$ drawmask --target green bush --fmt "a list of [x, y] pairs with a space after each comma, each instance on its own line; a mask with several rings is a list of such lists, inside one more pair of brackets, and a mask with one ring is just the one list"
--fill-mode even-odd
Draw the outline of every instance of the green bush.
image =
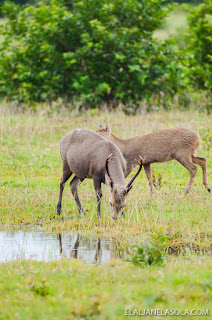
[[169, 238], [169, 236], [163, 236], [158, 232], [157, 231], [155, 235], [150, 235], [150, 239], [144, 242], [139, 246], [134, 244], [131, 248], [131, 254], [132, 258], [127, 260], [137, 266], [144, 266], [159, 265], [163, 264], [165, 252], [164, 251], [165, 248], [168, 248], [169, 244], [167, 242]]
[[173, 44], [170, 40], [162, 43], [152, 39], [153, 31], [160, 26], [169, 11], [170, 7], [163, 5], [164, 0], [100, 0], [87, 0], [83, 1], [75, 0], [50, 0], [46, 3], [40, 1], [36, 7], [31, 6], [22, 9], [10, 2], [6, 2], [2, 9], [9, 21], [4, 32], [5, 39], [0, 49], [0, 95], [22, 102], [37, 101], [51, 101], [61, 97], [69, 101], [77, 100], [85, 102], [89, 106], [103, 102], [113, 106], [119, 103], [136, 102], [145, 99], [149, 99], [152, 94], [163, 93], [171, 95], [182, 86], [181, 71], [182, 67], [178, 53], [173, 48]]
[[187, 75], [195, 89], [212, 90], [212, 5], [210, 0], [205, 0], [203, 4], [200, 5], [189, 10], [190, 14], [188, 18], [189, 29], [188, 34], [188, 66]]

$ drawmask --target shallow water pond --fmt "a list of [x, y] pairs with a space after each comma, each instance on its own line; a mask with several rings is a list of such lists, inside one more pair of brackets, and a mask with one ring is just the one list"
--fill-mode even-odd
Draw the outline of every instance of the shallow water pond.
[[[107, 263], [112, 259], [127, 259], [127, 249], [136, 242], [135, 239], [128, 239], [129, 243], [127, 243], [125, 238], [124, 244], [119, 239], [111, 237], [105, 238], [82, 234], [75, 232], [57, 233], [51, 233], [35, 230], [23, 231], [25, 230], [8, 230], [4, 231], [0, 231], [0, 263], [17, 260], [26, 260], [49, 261], [58, 260], [63, 258], [72, 259], [77, 259], [86, 264], [90, 264], [94, 265]], [[199, 261], [208, 257], [211, 257], [211, 249], [204, 253], [190, 248], [180, 250], [177, 254], [171, 247], [168, 251], [169, 255], [164, 258], [167, 259], [176, 259], [180, 253], [186, 258], [186, 253], [198, 255]]]
[[77, 233], [72, 232], [61, 234], [48, 233], [39, 231], [24, 231], [20, 230], [14, 231], [0, 231], [0, 263], [19, 259], [20, 260], [26, 260], [30, 259], [40, 261], [47, 261], [58, 260], [63, 258], [74, 259], [78, 259], [87, 264], [104, 264], [108, 262], [113, 258], [124, 258], [125, 253], [118, 250], [119, 244], [116, 239], [111, 238], [107, 239], [99, 238], [95, 238], [91, 236], [80, 235]]

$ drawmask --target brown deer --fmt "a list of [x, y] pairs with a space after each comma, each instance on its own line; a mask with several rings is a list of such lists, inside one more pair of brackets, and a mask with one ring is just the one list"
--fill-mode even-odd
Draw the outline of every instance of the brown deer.
[[60, 215], [61, 211], [61, 204], [64, 187], [67, 180], [74, 174], [74, 176], [70, 183], [70, 187], [80, 213], [84, 216], [85, 214], [78, 196], [77, 190], [79, 186], [85, 178], [89, 178], [93, 179], [97, 200], [97, 216], [101, 217], [101, 200], [102, 198], [101, 183], [106, 183], [110, 190], [110, 201], [112, 208], [112, 212], [111, 214], [114, 219], [120, 218], [123, 213], [126, 202], [126, 197], [129, 191], [131, 190], [133, 182], [139, 173], [142, 167], [142, 159], [140, 159], [139, 165], [140, 165], [139, 169], [132, 179], [131, 178], [126, 187], [124, 174], [126, 170], [126, 163], [122, 154], [117, 146], [94, 132], [84, 129], [74, 129], [64, 136], [60, 141], [60, 151], [62, 162], [63, 171], [60, 186], [59, 200], [57, 206], [57, 214]]
[[198, 168], [193, 163], [200, 165], [202, 167], [203, 175], [203, 183], [206, 189], [210, 192], [210, 189], [207, 180], [207, 163], [205, 158], [198, 157], [194, 155], [200, 144], [201, 140], [200, 136], [196, 133], [186, 129], [180, 128], [169, 129], [157, 131], [152, 133], [127, 139], [121, 139], [112, 134], [108, 124], [105, 120], [104, 125], [97, 125], [97, 133], [117, 145], [121, 151], [127, 163], [127, 167], [125, 177], [127, 177], [134, 167], [137, 159], [141, 156], [143, 160], [143, 164], [146, 175], [148, 179], [151, 193], [153, 193], [153, 184], [151, 174], [151, 163], [160, 162], [166, 162], [175, 159], [185, 167], [190, 173], [190, 178], [185, 193], [187, 194], [190, 190]]

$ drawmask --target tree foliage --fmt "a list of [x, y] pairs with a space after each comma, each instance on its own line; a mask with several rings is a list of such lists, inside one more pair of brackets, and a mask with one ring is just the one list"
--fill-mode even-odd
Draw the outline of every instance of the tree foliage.
[[199, 89], [207, 89], [212, 90], [212, 5], [210, 0], [205, 0], [203, 4], [193, 8], [190, 10], [190, 14], [188, 18], [189, 27], [188, 40], [188, 47], [189, 57], [188, 66], [188, 70], [187, 74], [194, 88]]
[[180, 83], [179, 78], [181, 67], [178, 53], [173, 49], [170, 41], [163, 43], [152, 39], [153, 31], [159, 27], [169, 11], [169, 6], [163, 6], [163, 0], [84, 0], [50, 0], [46, 3], [41, 1], [35, 6], [29, 6], [23, 9], [11, 2], [6, 2], [3, 7], [3, 12], [10, 18], [5, 31], [5, 39], [0, 50], [0, 64], [2, 68], [0, 72], [1, 94], [19, 101], [43, 101], [56, 99], [60, 96], [70, 100], [76, 99], [86, 101], [89, 105], [104, 101], [108, 104], [115, 104], [121, 101], [125, 103], [133, 100], [134, 102], [146, 99], [154, 93], [162, 92], [171, 94], [177, 90]]
[[24, 8], [8, 1], [2, 7], [3, 12], [10, 20], [2, 30], [4, 34], [4, 40], [0, 48], [0, 94], [9, 98], [20, 102], [41, 101], [52, 101], [60, 97], [69, 101], [80, 101], [89, 106], [96, 106], [106, 102], [110, 106], [116, 105], [120, 102], [125, 104], [133, 101], [135, 107], [142, 100], [148, 100], [152, 95], [169, 96], [184, 89], [197, 89], [210, 90], [212, 85], [212, 26], [211, 21], [212, 7], [209, 0], [194, 8], [190, 9], [189, 24], [189, 30], [187, 40], [188, 46], [178, 53], [173, 39], [162, 43], [152, 37], [154, 31], [159, 28], [172, 6], [164, 5], [165, 0], [101, 0], [47, 0]]

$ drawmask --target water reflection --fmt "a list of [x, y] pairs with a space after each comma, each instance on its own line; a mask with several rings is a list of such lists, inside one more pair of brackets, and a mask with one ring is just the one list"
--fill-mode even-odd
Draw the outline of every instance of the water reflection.
[[46, 233], [38, 231], [27, 232], [20, 230], [16, 231], [0, 231], [0, 262], [4, 262], [14, 260], [27, 260], [29, 259], [41, 261], [47, 261], [58, 260], [63, 258], [72, 259], [78, 259], [87, 264], [104, 264], [108, 262], [112, 259], [125, 258], [125, 252], [117, 250], [117, 248], [121, 248], [121, 244], [114, 238], [110, 238], [106, 239], [102, 238], [95, 238], [91, 236], [87, 236], [72, 232], [61, 234]]

